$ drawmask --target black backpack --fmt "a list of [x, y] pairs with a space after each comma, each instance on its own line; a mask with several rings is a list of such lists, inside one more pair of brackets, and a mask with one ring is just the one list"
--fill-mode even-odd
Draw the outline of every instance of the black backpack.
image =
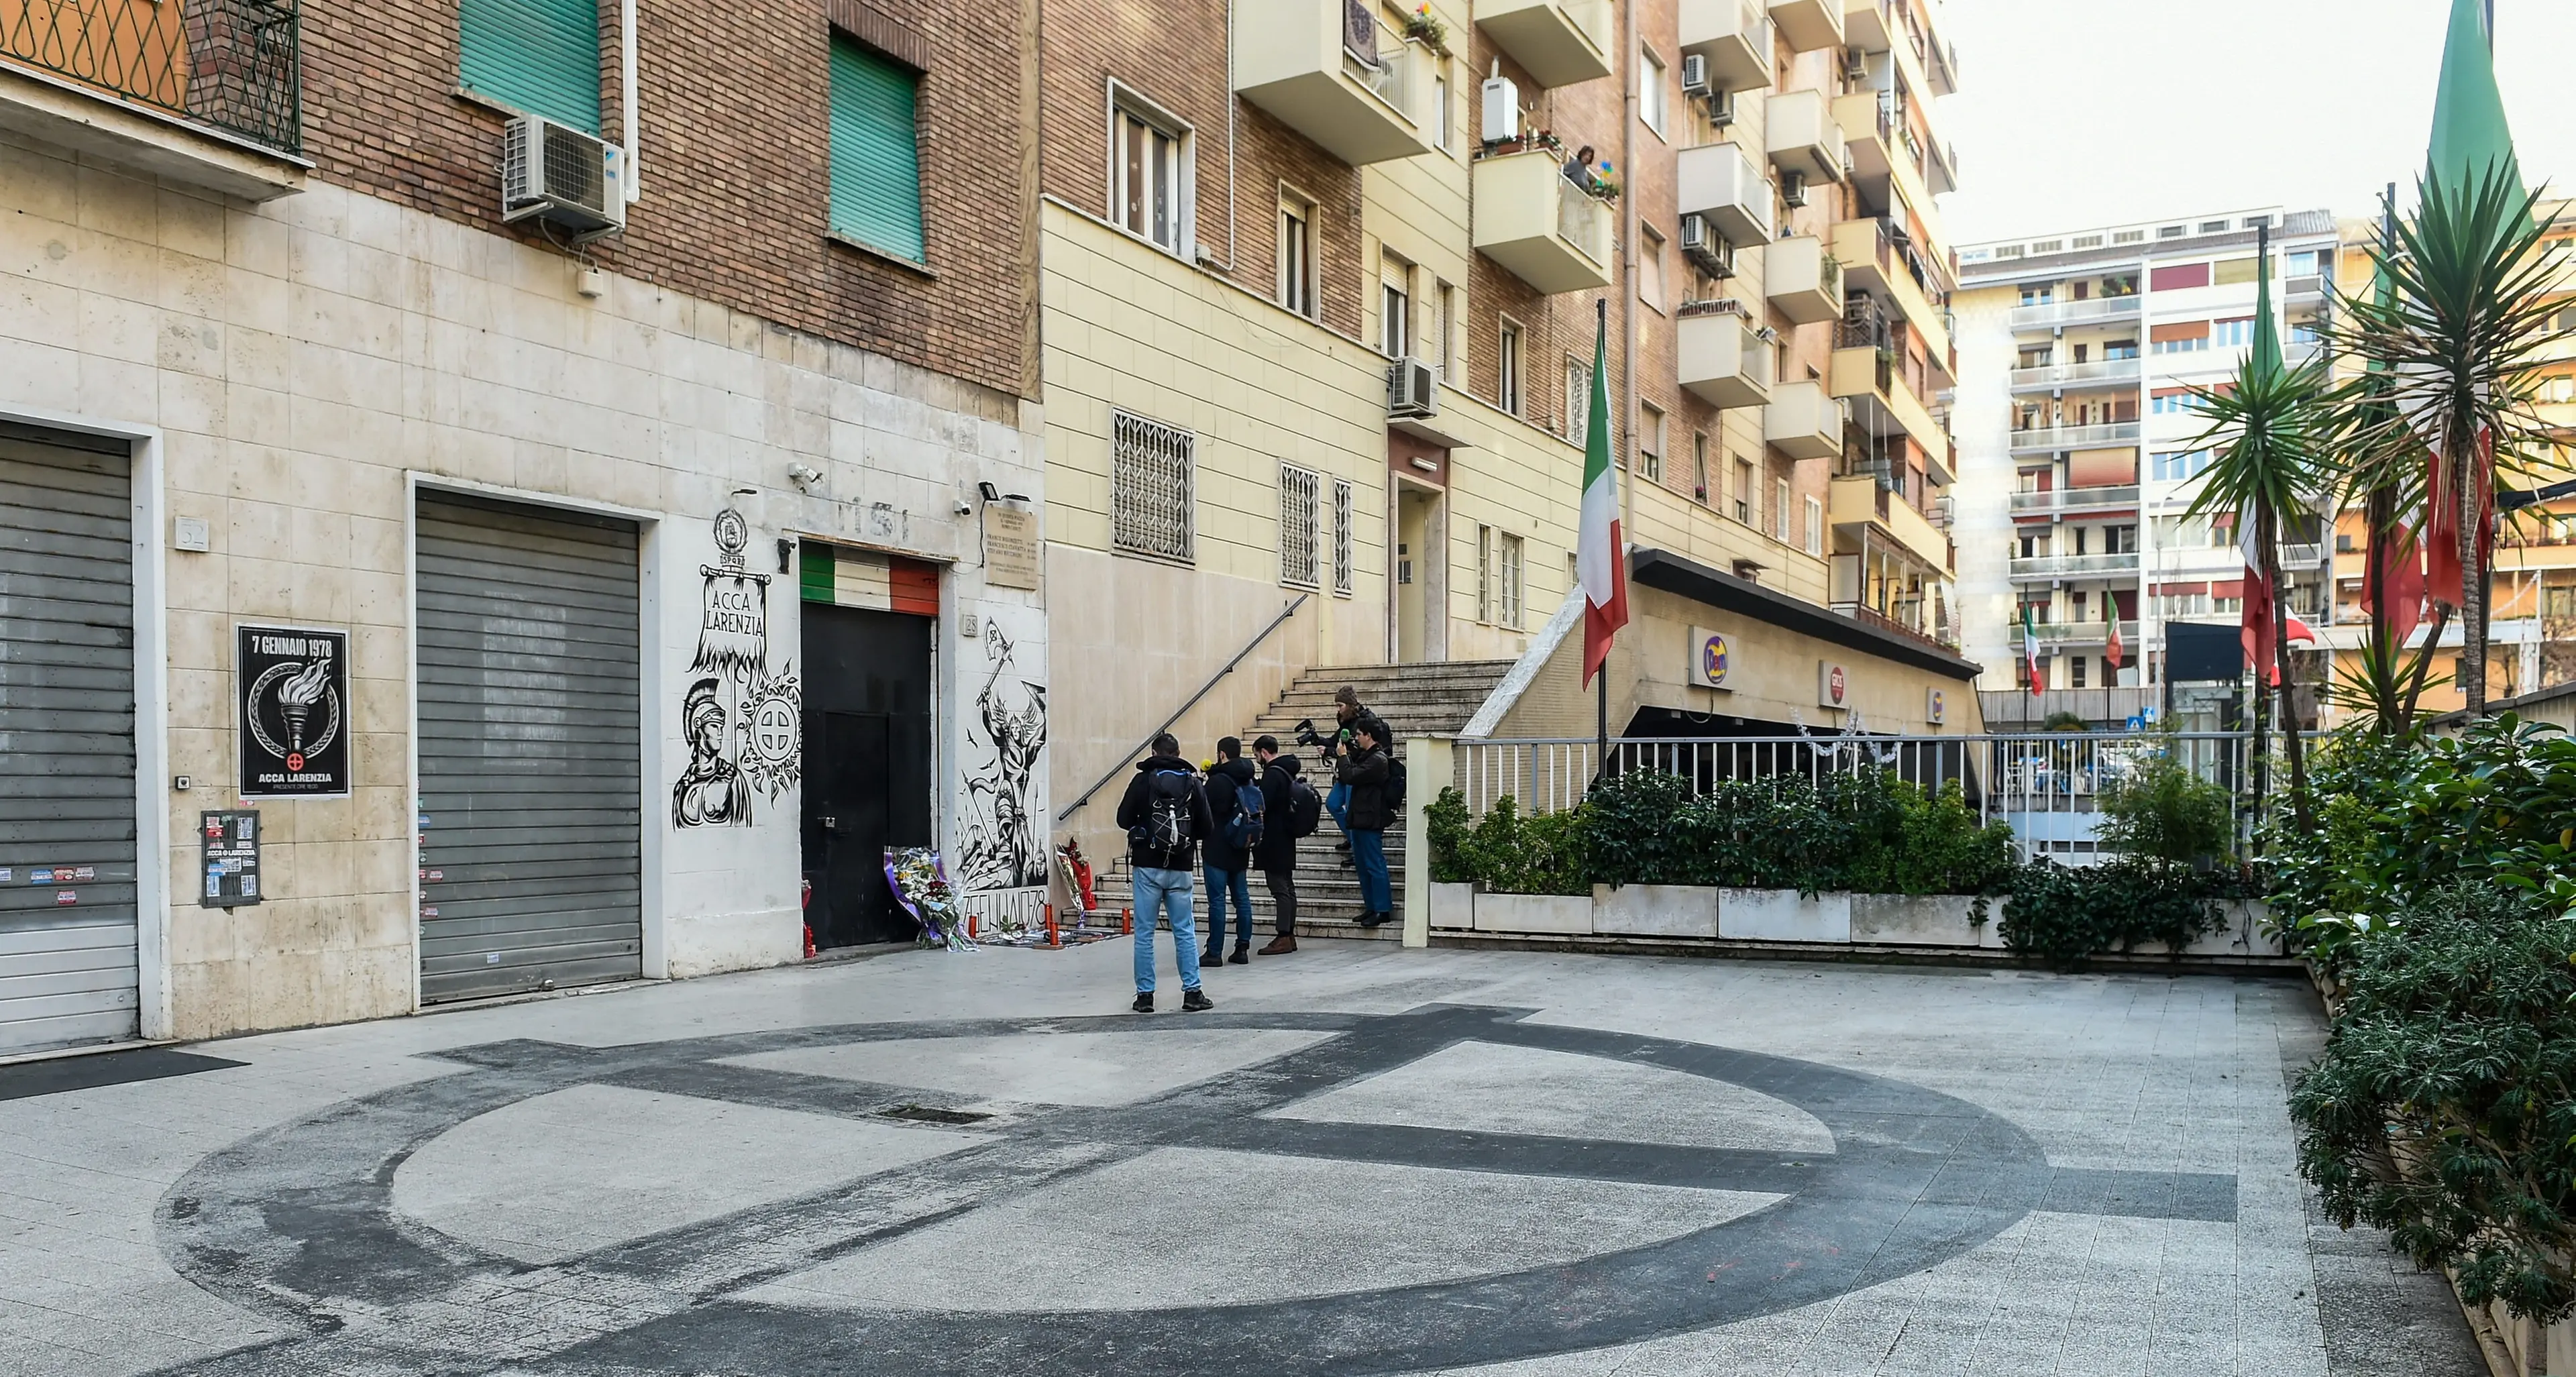
[[1145, 816], [1130, 833], [1131, 842], [1144, 849], [1168, 853], [1187, 847], [1195, 840], [1190, 805], [1195, 776], [1184, 770], [1159, 770], [1148, 776], [1148, 795]]
[[1293, 779], [1289, 791], [1288, 808], [1290, 831], [1293, 838], [1302, 839], [1313, 836], [1319, 830], [1323, 809], [1321, 795], [1301, 776]]
[[1405, 800], [1407, 781], [1406, 768], [1402, 761], [1390, 755], [1383, 790], [1384, 803], [1391, 813], [1401, 809]]

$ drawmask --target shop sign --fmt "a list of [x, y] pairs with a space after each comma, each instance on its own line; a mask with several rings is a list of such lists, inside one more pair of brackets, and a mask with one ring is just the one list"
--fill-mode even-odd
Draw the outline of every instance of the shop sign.
[[341, 798], [350, 797], [348, 633], [344, 630], [239, 625], [235, 661], [238, 792], [242, 798]]
[[1730, 668], [1731, 646], [1727, 637], [1720, 632], [1695, 626], [1691, 630], [1690, 653], [1691, 661], [1688, 671], [1688, 682], [1696, 686], [1713, 689], [1724, 689]]
[[1851, 685], [1848, 669], [1837, 661], [1819, 661], [1819, 702], [1822, 706], [1839, 709], [1849, 707], [1848, 698]]
[[1936, 726], [1943, 725], [1946, 720], [1946, 691], [1942, 687], [1934, 686], [1927, 689], [1927, 698], [1925, 720], [1928, 724]]

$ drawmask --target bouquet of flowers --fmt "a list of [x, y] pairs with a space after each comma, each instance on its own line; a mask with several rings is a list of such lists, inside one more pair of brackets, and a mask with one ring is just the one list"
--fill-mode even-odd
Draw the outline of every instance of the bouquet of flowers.
[[884, 872], [897, 902], [921, 927], [920, 944], [964, 951], [974, 946], [965, 935], [964, 922], [938, 853], [928, 847], [888, 848], [885, 853]]

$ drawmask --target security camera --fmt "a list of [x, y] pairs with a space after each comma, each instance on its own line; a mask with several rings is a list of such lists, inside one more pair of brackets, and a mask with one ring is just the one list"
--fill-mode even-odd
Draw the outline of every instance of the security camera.
[[963, 499], [953, 501], [952, 510], [955, 515], [962, 517], [973, 513], [974, 508], [971, 503]]
[[824, 476], [820, 471], [808, 465], [799, 463], [789, 466], [788, 475], [791, 482], [800, 488], [809, 490], [821, 482]]

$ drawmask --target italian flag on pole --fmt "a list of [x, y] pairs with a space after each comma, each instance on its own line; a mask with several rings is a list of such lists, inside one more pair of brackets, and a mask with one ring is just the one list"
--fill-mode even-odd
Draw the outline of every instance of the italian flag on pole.
[[1578, 578], [1585, 594], [1583, 686], [1588, 687], [1606, 660], [1614, 634], [1629, 621], [1624, 547], [1614, 466], [1612, 462], [1606, 370], [1606, 309], [1602, 310], [1598, 324], [1595, 362], [1591, 371], [1584, 486], [1581, 503], [1577, 560]]
[[2035, 605], [2025, 603], [2022, 610], [2023, 653], [2026, 667], [2029, 691], [2036, 697], [2045, 690], [2045, 679], [2040, 654], [2040, 643], [2036, 627]]

